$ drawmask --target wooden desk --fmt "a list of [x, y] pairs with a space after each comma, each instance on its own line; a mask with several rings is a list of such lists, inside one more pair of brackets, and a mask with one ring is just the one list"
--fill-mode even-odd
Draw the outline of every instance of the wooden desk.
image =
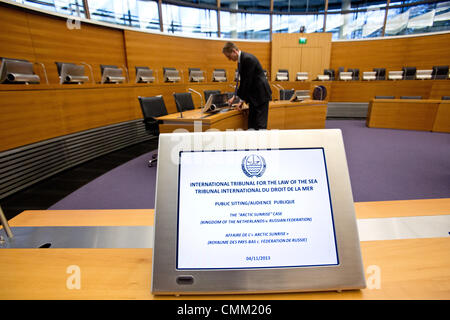
[[[268, 294], [187, 296], [179, 298], [170, 296], [153, 296], [150, 292], [152, 261], [152, 249], [0, 249], [0, 282], [2, 286], [0, 293], [0, 299], [190, 299], [450, 299], [450, 237], [417, 239], [369, 241], [361, 242], [362, 255], [368, 283], [372, 274], [370, 266], [379, 267], [381, 280], [379, 288], [338, 292]], [[144, 225], [153, 226], [153, 210], [60, 210], [26, 211], [10, 220], [11, 226], [79, 226]], [[450, 199], [432, 199], [426, 200], [367, 202], [355, 203], [357, 219], [435, 215], [450, 215]], [[68, 289], [66, 283], [71, 275], [67, 268], [74, 265], [80, 268], [81, 289]]]
[[[268, 129], [306, 129], [325, 128], [325, 122], [327, 111], [327, 103], [324, 101], [318, 101], [311, 100], [299, 102], [279, 101], [269, 102]], [[202, 114], [201, 109], [196, 109], [183, 112], [183, 117], [178, 113], [171, 114], [157, 118], [162, 122], [159, 127], [161, 133], [170, 133], [177, 129], [184, 129], [188, 131], [205, 131], [209, 129], [225, 130], [228, 129], [247, 129], [247, 117], [246, 113], [235, 110], [231, 110], [223, 113], [207, 114]]]
[[375, 99], [370, 102], [366, 123], [368, 127], [388, 128], [412, 130], [431, 131], [433, 128], [440, 100], [431, 100], [399, 99]]
[[401, 96], [420, 96], [424, 99], [440, 99], [445, 95], [450, 95], [450, 81], [446, 80], [393, 80], [357, 81], [342, 81], [336, 80], [331, 82], [330, 86], [329, 97], [329, 102], [368, 102], [376, 96], [393, 96], [397, 98]]
[[325, 123], [327, 111], [327, 101], [306, 100], [301, 102], [296, 102], [280, 101], [270, 102], [269, 106], [268, 129], [321, 129], [325, 128]]
[[159, 126], [160, 133], [169, 133], [182, 129], [192, 132], [197, 131], [205, 131], [213, 128], [218, 130], [235, 129], [247, 129], [247, 116], [242, 112], [236, 110], [232, 110], [225, 112], [221, 112], [213, 114], [202, 113], [201, 109], [195, 109], [182, 112], [182, 117], [180, 113], [174, 113], [158, 118], [158, 120], [162, 121]]

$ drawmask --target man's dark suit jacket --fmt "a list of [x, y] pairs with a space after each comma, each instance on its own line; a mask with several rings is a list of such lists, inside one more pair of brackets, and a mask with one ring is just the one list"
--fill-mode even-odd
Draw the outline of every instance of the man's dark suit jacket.
[[251, 105], [258, 106], [271, 100], [271, 91], [270, 86], [265, 76], [261, 65], [256, 57], [252, 54], [241, 51], [239, 72], [240, 76], [240, 82], [237, 93], [240, 98]]

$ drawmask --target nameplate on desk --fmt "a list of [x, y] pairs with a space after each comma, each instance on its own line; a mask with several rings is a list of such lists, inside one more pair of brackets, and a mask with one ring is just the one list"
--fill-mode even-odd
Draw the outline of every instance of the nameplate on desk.
[[[152, 292], [158, 294], [274, 292], [316, 290], [337, 290], [361, 288], [365, 285], [349, 179], [341, 133], [337, 130], [276, 130], [261, 132], [218, 132], [174, 135], [168, 134], [160, 136], [155, 228]], [[177, 281], [181, 277], [188, 277], [190, 282]]]

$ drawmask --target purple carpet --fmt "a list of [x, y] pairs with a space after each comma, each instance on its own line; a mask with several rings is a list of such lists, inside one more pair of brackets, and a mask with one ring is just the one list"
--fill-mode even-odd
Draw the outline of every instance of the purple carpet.
[[[327, 120], [325, 128], [338, 128], [342, 130], [343, 134], [354, 199], [355, 202], [372, 201], [422, 199], [429, 198], [450, 198], [450, 134], [401, 130], [367, 128], [364, 120]], [[87, 184], [49, 208], [50, 209], [129, 209], [154, 208], [154, 201], [156, 174], [156, 168], [149, 168], [147, 163], [153, 153], [147, 153], [116, 168]]]
[[49, 209], [54, 209], [58, 210], [67, 209], [137, 209], [154, 208], [156, 175], [156, 167], [148, 167], [148, 161], [156, 151], [140, 156], [110, 171], [85, 185], [53, 205]]
[[365, 120], [327, 120], [325, 128], [340, 128], [343, 134], [354, 199], [355, 202], [372, 201], [421, 199], [430, 198], [445, 198], [450, 197], [450, 134], [418, 131], [369, 128], [365, 127]]

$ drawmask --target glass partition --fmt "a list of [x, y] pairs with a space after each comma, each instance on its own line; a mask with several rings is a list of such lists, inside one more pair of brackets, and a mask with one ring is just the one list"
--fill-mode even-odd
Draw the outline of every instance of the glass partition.
[[17, 1], [16, 2], [28, 5], [39, 9], [57, 12], [60, 13], [75, 16], [85, 18], [85, 12], [83, 2], [83, 0], [37, 0], [31, 1], [21, 0]]
[[393, 6], [389, 8], [386, 24], [386, 30], [385, 35], [388, 36], [402, 35], [418, 33], [433, 32], [445, 30], [448, 30], [450, 26], [450, 2], [438, 3], [429, 3], [410, 6], [394, 6], [396, 4], [394, 1]]
[[137, 8], [138, 19], [140, 28], [143, 29], [160, 30], [159, 17], [158, 9], [158, 5], [156, 1], [129, 1], [129, 3], [133, 2]]
[[132, 10], [132, 8], [128, 6], [128, 1], [101, 0], [88, 0], [89, 7], [91, 18], [95, 20], [111, 23], [132, 26], [139, 27], [139, 20], [137, 16], [136, 10]]
[[[161, 7], [156, 0], [17, 0], [16, 2], [41, 10], [51, 11], [82, 18], [86, 17], [85, 11], [90, 11], [90, 19], [142, 29], [160, 31], [162, 27], [164, 33], [206, 37], [218, 37], [219, 23], [222, 38], [241, 39], [270, 40], [270, 30], [274, 33], [322, 32], [325, 24], [327, 32], [332, 32], [332, 40], [355, 39], [446, 31], [450, 30], [450, 1], [425, 0], [391, 0], [388, 5], [386, 0], [310, 0], [162, 0]], [[85, 2], [89, 6], [88, 10], [84, 9]], [[274, 5], [271, 12], [271, 1]], [[328, 3], [327, 11], [324, 6]]]
[[307, 0], [274, 0], [274, 6], [273, 11], [282, 13], [286, 12], [290, 13], [303, 12], [325, 12], [325, 0], [317, 0], [313, 1]]
[[191, 35], [209, 37], [218, 37], [217, 18], [217, 10], [203, 9], [189, 7], [179, 6], [168, 4], [162, 4], [163, 27], [165, 32], [177, 34]]
[[301, 32], [301, 28], [305, 28], [302, 31], [307, 33], [322, 32], [323, 30], [323, 24], [324, 18], [323, 14], [299, 15], [292, 15], [274, 14], [272, 24], [272, 33], [296, 33]]
[[247, 13], [235, 12], [221, 11], [220, 19], [221, 29], [221, 37], [224, 38], [248, 39], [269, 40], [270, 38], [270, 14], [261, 14]]
[[385, 14], [385, 8], [376, 8], [366, 11], [356, 11], [343, 14], [338, 13], [334, 14], [327, 14], [326, 32], [332, 32], [332, 39], [336, 40], [343, 39], [350, 39], [367, 38], [381, 36]]
[[250, 0], [246, 1], [232, 0], [221, 0], [220, 3], [220, 7], [224, 9], [230, 10], [249, 11], [270, 11], [270, 4], [271, 0]]

